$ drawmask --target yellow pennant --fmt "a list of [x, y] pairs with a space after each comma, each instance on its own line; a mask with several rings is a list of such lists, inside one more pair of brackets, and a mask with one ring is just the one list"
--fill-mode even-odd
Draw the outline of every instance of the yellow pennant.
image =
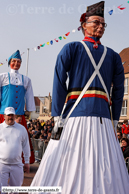
[[48, 42], [45, 44], [49, 45], [51, 43]]
[[66, 39], [66, 38], [63, 34], [63, 38]]

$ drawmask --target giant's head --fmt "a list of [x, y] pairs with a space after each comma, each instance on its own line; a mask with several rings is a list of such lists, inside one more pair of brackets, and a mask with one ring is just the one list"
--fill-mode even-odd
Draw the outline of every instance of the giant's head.
[[104, 14], [104, 3], [106, 2], [102, 1], [100, 2], [87, 7], [87, 10], [85, 14], [84, 12], [81, 16], [80, 20], [83, 34], [86, 36], [92, 37], [96, 37], [101, 38], [103, 36], [105, 28], [108, 25], [105, 23]]
[[20, 68], [22, 60], [21, 57], [19, 50], [18, 50], [10, 56], [8, 60], [8, 65], [10, 65], [10, 68], [16, 70], [18, 70]]

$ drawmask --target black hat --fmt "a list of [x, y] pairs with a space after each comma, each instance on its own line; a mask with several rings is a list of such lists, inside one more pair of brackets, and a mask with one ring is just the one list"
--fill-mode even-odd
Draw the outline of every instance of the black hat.
[[94, 16], [100, 16], [104, 18], [104, 3], [106, 2], [102, 1], [101, 2], [88, 6], [86, 11], [86, 15], [87, 17]]

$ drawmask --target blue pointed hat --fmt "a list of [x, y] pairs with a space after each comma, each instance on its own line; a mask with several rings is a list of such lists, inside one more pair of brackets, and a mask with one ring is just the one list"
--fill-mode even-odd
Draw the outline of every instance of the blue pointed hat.
[[12, 58], [16, 58], [21, 60], [22, 62], [21, 56], [19, 50], [16, 51], [16, 52], [11, 55], [8, 59], [8, 67], [10, 64], [10, 62]]

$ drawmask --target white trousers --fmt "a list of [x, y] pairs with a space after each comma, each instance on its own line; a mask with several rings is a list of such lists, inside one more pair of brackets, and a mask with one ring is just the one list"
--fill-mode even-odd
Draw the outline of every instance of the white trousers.
[[8, 179], [9, 181], [9, 185], [12, 186], [21, 186], [23, 182], [24, 175], [23, 170], [23, 165], [21, 164], [6, 164], [0, 163], [0, 189], [1, 191], [1, 187], [4, 186], [8, 186]]

